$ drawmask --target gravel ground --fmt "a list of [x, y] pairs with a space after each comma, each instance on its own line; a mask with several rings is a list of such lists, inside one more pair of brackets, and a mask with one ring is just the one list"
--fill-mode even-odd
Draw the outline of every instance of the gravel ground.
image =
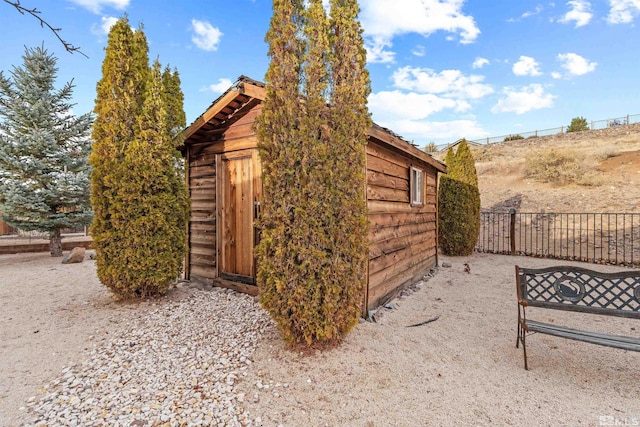
[[234, 386], [252, 363], [252, 358], [259, 336], [270, 323], [268, 317], [249, 296], [219, 289], [208, 291], [197, 291], [191, 297], [175, 303], [158, 306], [134, 320], [132, 325], [105, 345], [92, 351], [88, 359], [81, 364], [64, 368], [61, 375], [43, 388], [43, 397], [38, 400], [31, 398], [28, 407], [35, 419], [25, 425], [45, 426], [54, 425], [77, 426], [132, 426], [136, 425], [169, 426], [191, 425], [198, 426], [237, 426], [251, 424], [241, 405], [244, 397], [242, 393], [235, 393]]
[[[220, 289], [200, 289], [193, 285], [181, 285], [165, 297], [133, 304], [116, 303], [97, 279], [93, 262], [65, 266], [45, 254], [0, 256], [0, 426], [208, 426], [340, 426], [393, 427], [477, 425], [637, 425], [640, 421], [640, 354], [540, 335], [527, 340], [531, 371], [523, 370], [522, 349], [515, 349], [516, 319], [514, 264], [531, 267], [559, 264], [552, 260], [479, 254], [460, 258], [441, 258], [451, 264], [377, 313], [377, 323], [365, 322], [357, 326], [337, 349], [311, 354], [288, 350], [275, 327], [252, 297]], [[638, 337], [638, 322], [634, 319], [615, 319], [546, 310], [528, 312], [537, 320]], [[568, 263], [606, 271], [618, 271], [623, 268]]]

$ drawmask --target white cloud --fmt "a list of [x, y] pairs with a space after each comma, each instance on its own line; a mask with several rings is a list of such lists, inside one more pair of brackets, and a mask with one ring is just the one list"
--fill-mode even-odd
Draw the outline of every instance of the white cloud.
[[103, 7], [108, 7], [113, 8], [117, 10], [124, 10], [129, 6], [130, 0], [67, 0], [78, 5], [96, 14], [100, 14]]
[[396, 119], [419, 120], [446, 109], [450, 109], [460, 112], [470, 108], [469, 104], [464, 101], [459, 101], [445, 98], [430, 94], [407, 93], [397, 90], [395, 91], [384, 91], [371, 94], [368, 99], [368, 106], [374, 117], [382, 117]]
[[538, 76], [542, 74], [539, 69], [539, 65], [536, 60], [532, 57], [524, 56], [520, 56], [519, 61], [515, 63], [512, 68], [513, 73], [518, 76]]
[[375, 37], [371, 39], [367, 38], [364, 40], [365, 44], [365, 48], [367, 53], [367, 63], [389, 63], [394, 62], [395, 57], [395, 53], [391, 51], [385, 49], [392, 47], [392, 43], [390, 41], [384, 40], [381, 38]]
[[423, 68], [416, 68], [408, 66], [400, 68], [393, 73], [392, 78], [395, 87], [402, 89], [424, 93], [439, 94], [446, 98], [469, 99], [478, 99], [493, 93], [493, 88], [489, 85], [482, 83], [485, 76], [475, 75], [464, 75], [460, 70], [444, 70], [437, 74], [434, 70]]
[[558, 72], [552, 72], [551, 75], [553, 79], [560, 79], [562, 78], [562, 74]]
[[535, 9], [536, 10], [524, 12], [521, 16], [521, 18], [528, 18], [528, 17], [536, 15], [542, 12], [544, 8], [543, 7], [542, 5], [537, 5]]
[[532, 11], [527, 11], [522, 14], [518, 19], [512, 18], [507, 19], [507, 22], [516, 22], [520, 20], [521, 19], [526, 19], [526, 18], [540, 14], [544, 9], [544, 7], [540, 4], [536, 6], [536, 8]]
[[532, 84], [523, 87], [519, 90], [512, 87], [505, 87], [503, 91], [505, 96], [499, 100], [497, 104], [492, 107], [491, 112], [494, 113], [513, 112], [519, 115], [533, 110], [552, 107], [555, 96], [545, 93], [541, 84]]
[[597, 63], [595, 62], [590, 62], [586, 59], [581, 56], [574, 53], [567, 53], [565, 54], [559, 54], [557, 58], [562, 62], [561, 66], [568, 71], [569, 74], [572, 75], [577, 76], [586, 74], [595, 70]]
[[417, 45], [415, 49], [412, 52], [412, 54], [419, 57], [423, 57], [425, 54], [425, 47], [421, 45]]
[[475, 69], [479, 69], [484, 67], [484, 66], [489, 64], [490, 62], [488, 59], [480, 57], [476, 57], [473, 63], [472, 64], [472, 68]]
[[630, 23], [634, 20], [634, 17], [640, 15], [640, 0], [609, 0], [611, 8], [606, 22], [613, 24]]
[[444, 31], [456, 34], [460, 39], [461, 44], [473, 43], [480, 33], [472, 16], [466, 15], [462, 12], [463, 0], [398, 0], [394, 1], [384, 0], [369, 0], [361, 3], [361, 12], [360, 17], [365, 34], [369, 62], [393, 62], [393, 53], [385, 49], [392, 47], [392, 41], [395, 36], [411, 33], [416, 33], [426, 37], [438, 31]]
[[116, 24], [119, 18], [108, 16], [102, 16], [100, 25], [93, 24], [91, 28], [92, 33], [100, 36], [104, 35], [108, 35], [110, 30], [112, 26]]
[[216, 51], [221, 38], [223, 34], [218, 28], [212, 26], [209, 22], [192, 19], [192, 28], [195, 34], [192, 37], [192, 41], [197, 47], [206, 51]]
[[575, 21], [575, 28], [581, 27], [587, 25], [591, 20], [593, 16], [591, 12], [591, 5], [589, 1], [583, 0], [572, 0], [567, 2], [567, 5], [572, 9], [564, 15], [558, 22], [563, 23], [570, 23], [571, 21]]
[[400, 119], [379, 124], [389, 128], [401, 135], [405, 138], [410, 140], [425, 141], [436, 139], [447, 139], [456, 140], [463, 137], [472, 137], [476, 138], [489, 136], [489, 132], [483, 129], [478, 123], [472, 120], [434, 121], [423, 121]]
[[210, 91], [214, 93], [222, 93], [224, 92], [231, 87], [233, 83], [230, 79], [226, 78], [220, 78], [217, 83], [212, 84], [208, 86], [205, 90]]

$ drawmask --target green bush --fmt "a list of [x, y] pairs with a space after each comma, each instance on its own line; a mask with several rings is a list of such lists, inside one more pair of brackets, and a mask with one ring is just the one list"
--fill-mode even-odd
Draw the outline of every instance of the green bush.
[[570, 124], [567, 129], [567, 132], [577, 132], [589, 130], [589, 126], [587, 121], [586, 118], [582, 117], [576, 117], [572, 119]]
[[518, 134], [514, 134], [516, 135], [510, 135], [504, 138], [503, 142], [518, 140], [520, 140], [524, 139], [524, 137]]
[[439, 224], [439, 245], [444, 255], [459, 256], [471, 255], [478, 240], [480, 221], [480, 195], [478, 187], [468, 184], [445, 175], [441, 177], [439, 191], [439, 214], [438, 218]]
[[176, 162], [175, 147], [167, 126], [168, 121], [160, 64], [156, 60], [152, 70], [148, 62], [148, 46], [142, 29], [132, 30], [126, 18], [122, 18], [111, 28], [96, 99], [95, 111], [97, 115], [92, 136], [94, 141], [89, 161], [92, 167], [91, 182], [92, 186], [91, 201], [95, 213], [91, 231], [97, 256], [97, 274], [101, 282], [120, 298], [141, 298], [167, 292], [176, 281], [182, 267], [186, 246], [185, 230], [188, 216], [188, 195], [182, 171]]
[[272, 24], [267, 36], [271, 61], [267, 74], [266, 98], [257, 121], [258, 145], [263, 168], [264, 202], [260, 220], [261, 240], [256, 250], [258, 262], [257, 280], [261, 291], [260, 302], [273, 318], [289, 345], [331, 345], [340, 341], [358, 322], [365, 294], [368, 253], [368, 232], [365, 195], [365, 180], [367, 132], [370, 125], [366, 102], [369, 91], [369, 79], [364, 60], [365, 54], [360, 28], [356, 18], [358, 8], [356, 1], [331, 2], [331, 19], [327, 20], [321, 0], [274, 1]]
[[480, 228], [480, 196], [478, 185], [477, 173], [473, 156], [465, 140], [464, 141], [459, 145], [455, 155], [451, 149], [447, 154], [446, 162], [449, 173], [440, 178], [438, 198], [439, 205], [438, 216], [438, 235], [440, 247], [445, 255], [459, 256], [470, 255], [473, 251], [478, 239]]

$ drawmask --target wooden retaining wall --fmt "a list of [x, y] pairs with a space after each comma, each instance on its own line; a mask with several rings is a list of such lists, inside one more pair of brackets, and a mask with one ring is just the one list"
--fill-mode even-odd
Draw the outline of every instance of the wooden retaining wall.
[[[0, 245], [0, 255], [24, 253], [49, 252], [49, 244], [48, 241], [45, 243], [17, 243], [12, 245], [8, 244], [4, 244]], [[63, 238], [62, 245], [63, 251], [69, 251], [75, 247], [91, 248], [93, 243], [91, 240], [73, 241], [65, 241]]]

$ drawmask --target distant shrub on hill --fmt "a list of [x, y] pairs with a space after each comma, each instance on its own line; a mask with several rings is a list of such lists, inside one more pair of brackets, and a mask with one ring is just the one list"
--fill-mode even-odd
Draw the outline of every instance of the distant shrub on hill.
[[582, 117], [576, 117], [572, 119], [570, 124], [567, 129], [567, 133], [572, 132], [577, 132], [589, 130], [589, 126], [587, 121], [586, 118]]
[[524, 139], [524, 137], [518, 134], [514, 134], [516, 135], [510, 135], [504, 138], [503, 142], [518, 140]]

